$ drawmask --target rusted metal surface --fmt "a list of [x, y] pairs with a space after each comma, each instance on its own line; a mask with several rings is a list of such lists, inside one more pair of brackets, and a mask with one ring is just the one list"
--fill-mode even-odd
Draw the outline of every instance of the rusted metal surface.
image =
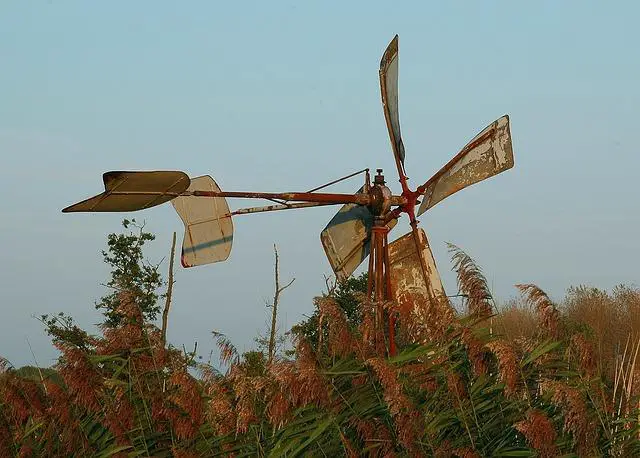
[[374, 299], [376, 313], [375, 318], [376, 340], [375, 347], [379, 355], [383, 354], [387, 346], [385, 340], [384, 330], [385, 326], [385, 314], [384, 308], [386, 304], [391, 298], [389, 293], [386, 289], [386, 277], [389, 272], [385, 272], [385, 246], [389, 229], [383, 225], [375, 224], [372, 230], [372, 239], [370, 245], [373, 250], [370, 255], [374, 260], [374, 271], [368, 273], [374, 276]]
[[224, 192], [202, 191], [192, 191], [191, 195], [199, 197], [216, 197], [239, 198], [266, 199], [278, 199], [289, 202], [317, 202], [335, 204], [339, 204], [352, 203], [362, 205], [369, 205], [371, 202], [371, 197], [367, 194], [360, 193], [356, 194], [317, 193], [296, 192], [280, 193], [250, 192]]
[[[397, 308], [391, 303], [395, 298], [391, 280], [390, 267], [391, 265], [389, 252], [388, 231], [384, 235], [384, 256], [385, 282], [384, 286], [385, 290], [385, 300], [392, 306], [387, 306], [389, 346], [389, 356], [394, 357], [396, 354], [396, 322]], [[384, 224], [382, 219], [380, 224]]]
[[[344, 279], [350, 276], [369, 254], [370, 248], [371, 230], [373, 226], [374, 216], [371, 210], [365, 206], [353, 204], [348, 204], [343, 206], [327, 225], [321, 233], [321, 242], [331, 266], [338, 279]], [[390, 229], [396, 225], [395, 219], [386, 226]], [[357, 192], [361, 192], [362, 188]]]
[[[176, 211], [182, 220], [185, 227], [185, 231], [182, 248], [181, 264], [185, 267], [190, 267], [223, 261], [229, 257], [231, 251], [233, 238], [233, 225], [229, 207], [224, 197], [201, 199], [190, 196], [182, 196], [174, 199], [172, 203]], [[192, 179], [188, 191], [206, 191], [219, 192], [220, 188], [210, 176], [203, 176]]]
[[64, 213], [77, 212], [132, 212], [156, 206], [171, 200], [182, 193], [189, 187], [190, 179], [184, 172], [176, 171], [153, 171], [143, 172], [121, 171], [111, 171], [103, 174], [104, 192], [100, 194], [70, 206], [62, 210]]
[[[315, 202], [329, 204], [347, 204], [351, 203], [361, 205], [371, 205], [374, 201], [374, 196], [370, 193], [358, 193], [354, 194], [294, 192], [280, 193], [250, 192], [226, 192], [202, 191], [196, 190], [196, 191], [184, 193], [183, 195], [190, 195], [198, 197], [214, 197], [237, 198], [263, 199], [275, 201], [294, 202]], [[389, 201], [390, 205], [401, 205], [407, 200], [402, 196], [389, 196]]]
[[418, 216], [445, 198], [466, 187], [500, 173], [513, 167], [514, 162], [511, 138], [509, 126], [509, 118], [505, 115], [492, 123], [467, 144], [459, 153], [427, 182], [417, 190], [417, 194], [423, 194], [423, 200], [418, 212]]
[[404, 171], [404, 167], [405, 151], [401, 135], [399, 118], [398, 95], [398, 36], [396, 35], [385, 50], [380, 63], [379, 75], [382, 101], [385, 118], [393, 150], [398, 171], [404, 191], [406, 187], [406, 179]]
[[402, 326], [413, 338], [436, 337], [441, 334], [453, 317], [453, 311], [446, 296], [425, 232], [421, 228], [408, 233], [389, 244], [389, 254], [391, 286]]
[[[374, 325], [365, 327], [367, 333], [363, 336], [367, 342], [372, 343], [378, 354], [383, 354], [388, 350], [389, 356], [394, 356], [396, 351], [395, 342], [395, 309], [391, 306], [392, 302], [391, 282], [388, 268], [389, 264], [388, 237], [389, 228], [385, 226], [381, 218], [376, 218], [371, 233], [368, 275], [366, 302], [363, 306], [363, 320]], [[389, 333], [387, 333], [388, 341], [385, 337], [385, 324]], [[371, 316], [365, 316], [373, 310], [376, 312]], [[373, 303], [369, 302], [373, 297]]]
[[310, 202], [297, 202], [299, 203], [294, 203], [273, 205], [256, 207], [251, 207], [238, 209], [231, 212], [230, 216], [268, 212], [284, 210], [314, 207], [332, 205], [336, 205], [332, 203]]

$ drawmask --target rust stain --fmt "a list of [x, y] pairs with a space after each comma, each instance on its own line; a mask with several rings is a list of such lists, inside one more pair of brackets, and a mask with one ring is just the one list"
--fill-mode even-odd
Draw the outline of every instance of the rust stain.
[[450, 161], [422, 186], [415, 191], [419, 194], [423, 194], [424, 198], [418, 212], [418, 216], [447, 197], [466, 187], [498, 174], [513, 167], [514, 162], [508, 116], [504, 116], [495, 121], [476, 136]]
[[[418, 229], [419, 248], [417, 247], [412, 231], [389, 244], [390, 272], [392, 288], [397, 303], [401, 330], [414, 340], [421, 341], [429, 341], [439, 338], [444, 332], [454, 316], [453, 310], [447, 298], [431, 251], [424, 230]], [[423, 264], [427, 269], [423, 273]]]

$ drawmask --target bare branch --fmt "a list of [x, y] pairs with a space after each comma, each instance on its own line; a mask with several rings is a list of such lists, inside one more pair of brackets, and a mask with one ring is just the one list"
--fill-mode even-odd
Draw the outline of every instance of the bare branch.
[[270, 364], [273, 360], [275, 352], [277, 321], [277, 310], [280, 294], [294, 282], [296, 278], [294, 278], [286, 285], [280, 288], [279, 279], [279, 257], [276, 245], [274, 243], [275, 263], [275, 292], [272, 307], [273, 308], [272, 315], [270, 335], [268, 351], [268, 363]]
[[288, 284], [278, 290], [279, 294], [280, 293], [290, 286], [295, 280], [295, 278], [293, 278]]
[[326, 296], [332, 296], [337, 286], [337, 282], [334, 277], [333, 282], [331, 276], [328, 276], [324, 275], [325, 282], [327, 290]]
[[167, 345], [166, 344], [166, 338], [168, 322], [168, 317], [171, 304], [172, 295], [174, 280], [173, 270], [175, 254], [176, 238], [176, 232], [173, 233], [169, 267], [167, 291], [165, 304], [162, 317], [162, 328], [161, 337], [163, 346]]

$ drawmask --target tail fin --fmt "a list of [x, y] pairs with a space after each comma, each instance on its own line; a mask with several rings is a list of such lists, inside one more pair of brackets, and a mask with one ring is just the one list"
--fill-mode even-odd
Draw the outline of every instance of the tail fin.
[[[173, 206], [185, 225], [185, 234], [183, 240], [181, 262], [184, 267], [190, 267], [223, 261], [229, 257], [232, 248], [233, 232], [233, 226], [229, 208], [226, 199], [222, 197], [209, 197], [183, 196], [172, 200]], [[211, 176], [203, 176], [192, 179], [188, 191], [198, 190], [220, 192], [220, 189]]]

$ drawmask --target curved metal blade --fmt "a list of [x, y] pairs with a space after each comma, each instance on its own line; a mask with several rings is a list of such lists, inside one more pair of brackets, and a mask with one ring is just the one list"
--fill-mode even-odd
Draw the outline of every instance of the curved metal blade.
[[65, 208], [61, 211], [65, 213], [74, 212], [128, 212], [141, 210], [162, 204], [175, 198], [185, 191], [190, 183], [190, 178], [182, 171], [147, 171], [143, 172], [123, 171], [111, 171], [103, 174], [103, 181], [105, 188], [105, 192]]
[[[209, 197], [183, 196], [172, 200], [173, 206], [185, 225], [185, 232], [183, 240], [181, 262], [184, 267], [190, 267], [223, 261], [229, 257], [231, 251], [233, 238], [233, 225], [229, 207], [225, 198], [221, 197]], [[192, 179], [188, 191], [207, 191], [220, 192], [220, 189], [211, 176], [203, 176]]]
[[398, 35], [396, 35], [386, 49], [381, 59], [379, 72], [381, 92], [384, 113], [391, 142], [398, 170], [400, 176], [404, 178], [404, 167], [405, 151], [401, 136], [400, 127], [398, 101]]
[[448, 322], [453, 316], [453, 312], [450, 306], [431, 250], [425, 232], [421, 229], [417, 229], [408, 233], [389, 244], [390, 274], [393, 293], [401, 316], [405, 317], [405, 322], [426, 324], [430, 333], [437, 333], [439, 328], [446, 328]]
[[[371, 230], [373, 226], [374, 218], [373, 213], [366, 206], [355, 204], [345, 204], [336, 214], [321, 233], [321, 241], [327, 257], [337, 279], [342, 280], [348, 278], [366, 258], [370, 252]], [[393, 219], [387, 225], [391, 230], [396, 224], [398, 219]], [[365, 187], [360, 187], [358, 193], [362, 193]]]
[[424, 197], [417, 214], [420, 215], [447, 197], [464, 188], [507, 170], [514, 166], [514, 162], [509, 122], [509, 117], [505, 115], [492, 123], [471, 140], [457, 155], [420, 188]]

